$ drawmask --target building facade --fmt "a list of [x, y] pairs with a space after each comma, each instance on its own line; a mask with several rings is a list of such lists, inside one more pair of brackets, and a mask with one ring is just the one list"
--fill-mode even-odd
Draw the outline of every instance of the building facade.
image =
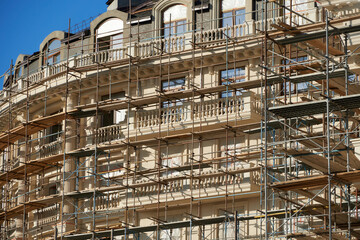
[[359, 132], [360, 87], [359, 83], [360, 63], [358, 52], [360, 41], [360, 3], [355, 0], [308, 1], [304, 0], [265, 1], [247, 0], [109, 0], [107, 11], [89, 22], [88, 27], [51, 32], [40, 45], [39, 51], [31, 55], [20, 54], [4, 76], [4, 86], [0, 94], [1, 206], [0, 213], [1, 239], [159, 239], [163, 240], [202, 239], [316, 239], [360, 239], [358, 204], [358, 185], [360, 181]]

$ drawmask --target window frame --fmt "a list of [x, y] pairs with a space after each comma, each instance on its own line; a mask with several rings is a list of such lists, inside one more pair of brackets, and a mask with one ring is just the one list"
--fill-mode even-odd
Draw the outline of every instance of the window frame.
[[[184, 26], [185, 28], [185, 30], [181, 35], [185, 34], [186, 30], [186, 24], [187, 26], [186, 20], [188, 19], [184, 18], [183, 19], [179, 19], [174, 21], [168, 22], [163, 22], [162, 26], [163, 28], [163, 32], [162, 34], [164, 38], [166, 38], [172, 36], [179, 36], [177, 30], [178, 30], [178, 26]], [[169, 33], [168, 35], [165, 35], [165, 30], [168, 29], [170, 30]], [[180, 22], [185, 22], [183, 23], [179, 24]], [[171, 30], [174, 29], [173, 33]], [[165, 26], [168, 25], [170, 26]]]
[[[117, 125], [121, 125], [126, 119], [118, 123], [116, 123], [116, 112], [119, 111], [124, 111], [126, 115], [126, 111], [123, 109], [121, 110], [113, 110], [106, 112], [103, 113], [100, 117], [100, 128], [105, 127]], [[118, 91], [120, 92], [115, 92], [110, 94], [102, 95], [101, 97], [101, 102], [108, 101], [125, 100], [126, 98], [126, 92], [124, 91]]]
[[[285, 95], [301, 93], [306, 92], [310, 86], [299, 88], [299, 85], [305, 86], [303, 85], [308, 85], [308, 82], [297, 83], [293, 83], [288, 81], [286, 83], [286, 87], [285, 89], [284, 83], [280, 83], [281, 89], [281, 95]], [[302, 56], [298, 56], [290, 59], [292, 60], [290, 61], [284, 58], [282, 61], [282, 65], [290, 65], [293, 63], [300, 63], [304, 62], [309, 61], [308, 56], [306, 55]], [[280, 68], [281, 72], [285, 73], [285, 68]], [[285, 64], [284, 62], [285, 59]]]
[[[175, 78], [168, 80], [162, 80], [161, 83], [161, 91], [164, 92], [169, 92], [174, 91], [172, 92], [179, 91], [185, 91], [186, 77], [181, 77], [179, 78]], [[165, 101], [161, 102], [161, 107], [164, 108], [169, 108], [183, 105], [183, 103], [185, 99], [183, 98], [181, 99], [180, 99]], [[170, 87], [170, 83], [167, 88], [168, 89], [164, 89], [163, 83], [168, 82], [175, 81], [177, 80], [183, 80], [183, 85], [180, 86], [182, 87], [176, 87], [176, 85], [172, 88]]]
[[[227, 69], [219, 70], [219, 86], [225, 85], [224, 86], [235, 83], [237, 83], [237, 79], [238, 80], [241, 80], [239, 81], [238, 82], [242, 82], [246, 81], [247, 76], [246, 75], [246, 66], [242, 66], [240, 67], [233, 68]], [[233, 70], [236, 72], [238, 69], [242, 69], [243, 70], [245, 74], [244, 75], [236, 76], [236, 73], [234, 81], [228, 84], [224, 84], [222, 83], [229, 82], [230, 82], [229, 79], [223, 79], [222, 76], [222, 72]], [[228, 91], [224, 91], [219, 93], [219, 97], [220, 99], [228, 97], [229, 98], [235, 97], [239, 95], [235, 94], [238, 92], [244, 93], [246, 91], [240, 88], [241, 89], [232, 89], [227, 92]], [[222, 95], [227, 93], [228, 94], [230, 93], [231, 95], [224, 96]]]
[[[236, 18], [237, 16], [236, 11], [243, 10], [244, 10], [244, 15], [245, 13], [246, 15], [246, 8], [244, 7], [240, 7], [242, 8], [234, 8], [230, 10], [223, 11], [222, 9], [221, 14], [221, 27], [223, 28], [227, 26], [224, 26], [224, 21], [225, 17], [223, 16], [226, 12], [227, 13], [231, 12], [232, 13], [231, 18], [232, 24], [233, 25], [227, 27], [232, 27], [238, 25], [236, 22]], [[245, 19], [245, 15], [244, 16], [244, 22], [246, 21]], [[244, 23], [239, 23], [239, 25], [242, 24]], [[230, 18], [230, 17], [226, 17], [229, 18]]]
[[[61, 46], [61, 42], [60, 40], [55, 38], [56, 39], [53, 39], [49, 42], [48, 43], [45, 48], [45, 54], [43, 59], [44, 59], [43, 65], [51, 66], [56, 64], [60, 62]], [[50, 52], [49, 56], [48, 54], [49, 50], [49, 46], [55, 41], [59, 41], [60, 43], [60, 48], [58, 48], [58, 51], [52, 53]], [[52, 59], [52, 63], [50, 65], [48, 61], [50, 59], [51, 59]], [[58, 57], [60, 58], [56, 61], [53, 61]]]

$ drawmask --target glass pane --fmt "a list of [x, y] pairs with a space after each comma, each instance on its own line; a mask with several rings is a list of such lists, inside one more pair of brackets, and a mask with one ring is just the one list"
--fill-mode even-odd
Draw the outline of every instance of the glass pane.
[[185, 84], [185, 79], [183, 78], [179, 79], [175, 79], [168, 81], [163, 81], [162, 84], [162, 89], [165, 90], [169, 90], [178, 88], [179, 90], [183, 90], [183, 88]]
[[[292, 82], [289, 88], [289, 82], [286, 82], [286, 89], [285, 93], [288, 94], [289, 94], [289, 90], [290, 91], [293, 93], [295, 89], [295, 87], [293, 83]], [[290, 88], [291, 86], [291, 90]]]
[[308, 83], [304, 82], [305, 83], [298, 83], [297, 86], [297, 90], [298, 92], [302, 92], [307, 91], [308, 87]]
[[[221, 85], [228, 85], [232, 83], [241, 82], [245, 81], [245, 77], [244, 79], [245, 73], [245, 68], [239, 68], [235, 69], [232, 69], [221, 71]], [[233, 96], [234, 90], [229, 90], [221, 93], [221, 97], [229, 97]], [[236, 92], [236, 96], [240, 95], [245, 91], [242, 89], [237, 89]]]
[[[181, 78], [179, 79], [173, 79], [169, 81], [163, 81], [162, 84], [162, 90], [166, 91], [174, 89], [173, 90], [183, 91], [184, 90], [185, 82], [185, 78]], [[175, 106], [179, 106], [183, 105], [184, 99], [177, 99], [179, 100], [171, 101], [167, 101], [162, 103], [162, 107], [165, 108]]]
[[176, 29], [177, 36], [178, 35], [183, 35], [186, 31], [186, 21], [185, 20], [177, 22]]
[[164, 37], [168, 37], [171, 33], [171, 35], [174, 35], [174, 29], [175, 23], [171, 23], [171, 27], [170, 28], [170, 23], [166, 23], [168, 24], [164, 24]]
[[223, 12], [222, 15], [222, 27], [231, 26], [233, 25], [232, 16], [232, 12]]
[[112, 49], [118, 49], [123, 47], [123, 34], [119, 34], [112, 37]]
[[61, 44], [60, 40], [54, 40], [49, 44], [48, 48], [48, 52], [51, 52], [49, 53], [53, 52], [60, 51]]
[[243, 24], [245, 21], [245, 9], [239, 9], [241, 10], [236, 10], [235, 13], [235, 23], [236, 25], [241, 24]]
[[58, 54], [53, 57], [53, 61], [55, 64], [60, 62], [60, 54]]
[[51, 57], [47, 59], [47, 63], [48, 65], [52, 65], [54, 62], [53, 63], [53, 58]]

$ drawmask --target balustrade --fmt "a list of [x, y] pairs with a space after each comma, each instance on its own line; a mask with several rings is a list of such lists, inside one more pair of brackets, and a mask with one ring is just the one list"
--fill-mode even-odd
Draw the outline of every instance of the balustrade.
[[42, 225], [55, 222], [58, 220], [58, 216], [59, 208], [57, 205], [54, 205], [49, 207], [43, 208], [40, 212], [36, 213], [38, 214], [38, 218], [37, 225]]
[[122, 138], [123, 137], [122, 128], [120, 125], [113, 125], [104, 127], [98, 129], [98, 142], [104, 142], [111, 141]]
[[235, 116], [240, 120], [245, 112], [249, 113], [253, 111], [260, 112], [260, 102], [256, 98], [254, 93], [246, 92], [241, 94], [243, 95], [227, 98], [223, 98], [201, 102], [196, 102], [193, 107], [194, 107], [193, 116], [190, 115], [192, 106], [188, 103], [178, 106], [174, 106], [166, 108], [162, 108], [160, 114], [160, 120], [159, 117], [159, 110], [156, 109], [152, 110], [146, 110], [138, 111], [137, 120], [137, 128], [155, 127], [161, 124], [166, 124], [183, 123], [192, 120], [193, 117], [195, 121], [202, 119], [217, 118], [224, 117], [228, 114]]
[[[192, 185], [193, 189], [203, 189], [207, 188], [223, 186], [227, 184], [240, 184], [243, 182], [248, 181], [255, 175], [250, 173], [237, 173], [233, 175], [227, 174], [223, 174], [219, 175], [219, 173], [223, 173], [226, 169], [212, 169], [210, 170], [204, 170], [199, 174], [195, 174]], [[147, 196], [150, 194], [157, 194], [159, 188], [160, 186], [160, 192], [163, 193], [168, 192], [166, 193], [185, 191], [190, 187], [190, 180], [184, 177], [178, 176], [173, 177], [169, 176], [162, 179], [162, 180], [167, 182], [167, 185], [161, 184], [151, 184], [141, 187], [138, 192], [138, 196]], [[150, 183], [154, 181], [148, 179], [137, 180], [137, 183]], [[236, 170], [242, 169], [240, 166]], [[256, 181], [256, 177], [252, 180]]]
[[[121, 207], [121, 194], [118, 192], [111, 192], [113, 193], [108, 193], [103, 195], [97, 196], [95, 202], [96, 200], [96, 209], [97, 211], [110, 209], [119, 208]], [[91, 205], [90, 209], [92, 210], [93, 206]]]
[[46, 157], [57, 154], [61, 153], [62, 149], [62, 145], [63, 141], [60, 139], [59, 139], [55, 141], [47, 144], [42, 145], [40, 149], [40, 156], [41, 158]]

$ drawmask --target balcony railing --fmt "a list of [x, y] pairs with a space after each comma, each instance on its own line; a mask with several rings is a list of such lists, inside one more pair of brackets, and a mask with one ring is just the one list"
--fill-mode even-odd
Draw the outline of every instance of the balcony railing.
[[98, 129], [98, 139], [99, 143], [111, 141], [119, 139], [121, 139], [124, 135], [121, 130], [122, 129], [121, 125], [112, 125], [110, 126], [102, 127]]
[[[224, 172], [226, 169], [213, 169], [209, 170], [203, 170], [202, 172], [195, 175], [195, 179], [192, 185], [193, 189], [205, 189], [207, 188], [223, 186], [227, 184], [232, 184], [251, 183], [258, 183], [258, 172], [254, 172], [230, 174], [223, 174], [219, 176], [219, 174]], [[162, 179], [167, 182], [167, 185], [161, 184], [144, 184], [145, 186], [140, 188], [138, 192], [138, 196], [147, 196], [150, 194], [157, 194], [160, 186], [160, 192], [163, 193], [167, 192], [167, 193], [184, 191], [190, 188], [190, 180], [180, 176], [170, 176]], [[145, 178], [136, 182], [138, 183], [149, 183], [154, 181]], [[236, 170], [242, 169], [240, 166]]]
[[[161, 109], [159, 119], [159, 110], [156, 109], [152, 110], [148, 110], [138, 111], [136, 128], [156, 127], [160, 124], [165, 124], [184, 123], [192, 120], [197, 121], [201, 119], [206, 119], [208, 120], [221, 118], [230, 115], [239, 120], [250, 117], [249, 115], [244, 113], [258, 112], [260, 111], [259, 107], [260, 103], [253, 92], [245, 92], [241, 94], [243, 95], [227, 98], [223, 98], [201, 102], [197, 102], [192, 106], [190, 103], [186, 103], [180, 106], [175, 106]], [[193, 107], [193, 116], [191, 113], [191, 109]]]
[[59, 138], [58, 140], [42, 145], [39, 152], [40, 156], [40, 158], [48, 157], [49, 156], [58, 154], [62, 152], [62, 146], [63, 140]]
[[34, 221], [35, 226], [39, 226], [51, 223], [55, 223], [58, 219], [59, 207], [58, 205], [52, 205], [54, 206], [47, 207], [42, 209], [41, 212], [37, 212], [38, 221]]
[[98, 64], [110, 62], [117, 61], [128, 58], [128, 50], [130, 50], [126, 47], [124, 48], [112, 49], [96, 52], [90, 54], [79, 56], [74, 59], [75, 63], [75, 66], [80, 67], [82, 67], [92, 65], [98, 63], [100, 63]]
[[[122, 207], [121, 204], [121, 200], [123, 199], [123, 195], [119, 192], [111, 192], [113, 193], [108, 193], [101, 195], [97, 196], [95, 202], [96, 202], [95, 207], [96, 205], [96, 211], [100, 211], [110, 209], [117, 209]], [[93, 204], [89, 204], [89, 211], [93, 209]]]

